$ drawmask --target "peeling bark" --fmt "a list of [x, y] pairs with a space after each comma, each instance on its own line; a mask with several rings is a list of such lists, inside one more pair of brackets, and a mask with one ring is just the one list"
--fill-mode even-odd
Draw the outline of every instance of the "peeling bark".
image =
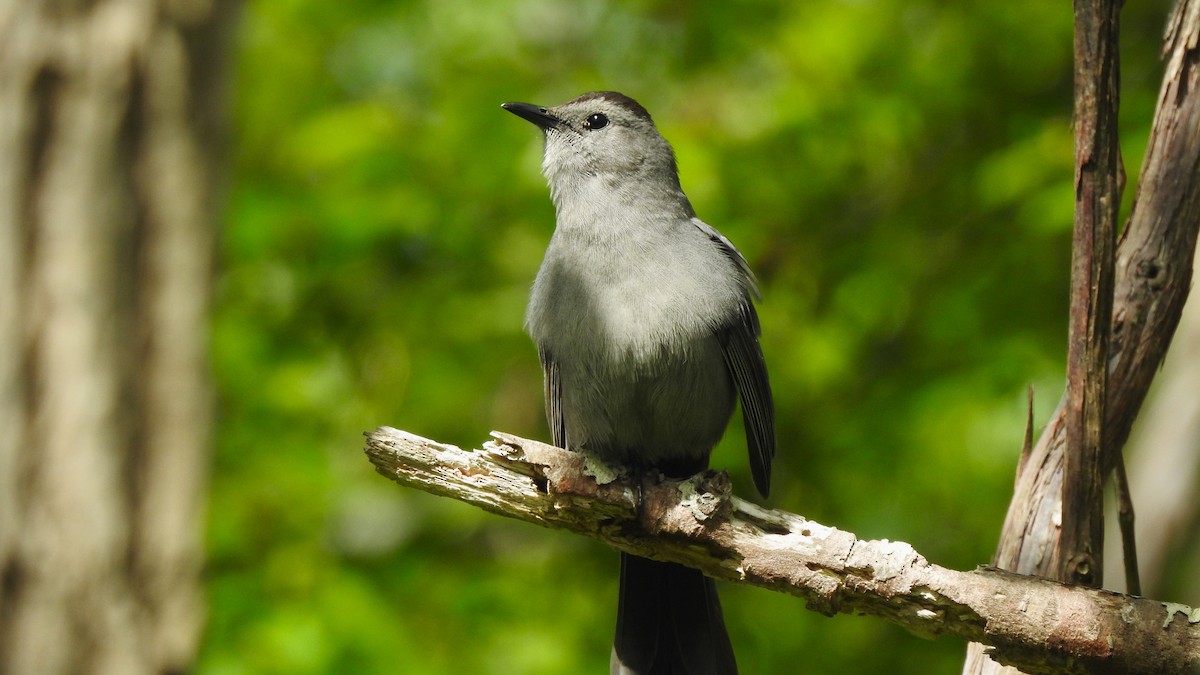
[[[1170, 343], [1189, 292], [1200, 217], [1200, 85], [1197, 54], [1200, 43], [1200, 0], [1177, 0], [1168, 23], [1163, 48], [1166, 67], [1149, 142], [1130, 219], [1118, 243], [1103, 437], [1100, 458], [1102, 474], [1111, 472]], [[1054, 575], [1053, 553], [1061, 534], [1062, 496], [1067, 411], [1063, 401], [1047, 424], [1033, 451], [1023, 456], [1011, 501], [993, 562], [999, 567], [1025, 574]], [[963, 673], [973, 675], [1001, 673], [1001, 669], [983, 656], [981, 647], [971, 645]]]
[[624, 475], [583, 454], [500, 433], [480, 451], [471, 452], [383, 426], [367, 435], [366, 453], [381, 474], [398, 483], [467, 502], [491, 512], [538, 525], [571, 530], [632, 554], [694, 566], [713, 578], [757, 586], [803, 598], [810, 609], [829, 615], [844, 613], [877, 616], [924, 636], [951, 635], [988, 645], [990, 657], [1030, 673], [1188, 673], [1200, 668], [1200, 610], [988, 568], [963, 573], [932, 564], [906, 543], [867, 540], [787, 512], [765, 509], [732, 496], [727, 475], [710, 471], [683, 481]]

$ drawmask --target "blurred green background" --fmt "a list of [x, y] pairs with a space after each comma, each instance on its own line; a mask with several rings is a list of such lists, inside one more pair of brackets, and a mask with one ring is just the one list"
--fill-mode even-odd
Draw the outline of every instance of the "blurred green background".
[[[1004, 513], [1023, 432], [1026, 387], [1035, 386], [1038, 424], [1045, 421], [1062, 391], [1072, 194], [1071, 3], [848, 0], [723, 2], [254, 0], [245, 4], [239, 27], [233, 141], [215, 314], [215, 370], [220, 389], [218, 444], [208, 529], [209, 622], [198, 672], [207, 675], [338, 673], [607, 673], [616, 598], [617, 554], [589, 540], [502, 520], [456, 502], [405, 490], [374, 474], [362, 451], [362, 431], [386, 424], [459, 446], [478, 447], [491, 428], [546, 439], [537, 355], [522, 329], [523, 303], [554, 223], [534, 128], [497, 107], [509, 99], [553, 105], [593, 89], [617, 89], [643, 102], [677, 151], [683, 184], [699, 214], [738, 244], [761, 280], [763, 339], [779, 413], [780, 448], [770, 504], [867, 537], [908, 541], [934, 562], [964, 570], [989, 561]], [[927, 642], [877, 619], [818, 616], [792, 597], [723, 584], [727, 619], [743, 673], [958, 673], [964, 646], [953, 638]], [[1126, 168], [1134, 185], [1161, 72], [1156, 51], [1168, 3], [1129, 3], [1123, 12], [1123, 126]], [[712, 463], [730, 470], [742, 496], [753, 496], [738, 417]]]

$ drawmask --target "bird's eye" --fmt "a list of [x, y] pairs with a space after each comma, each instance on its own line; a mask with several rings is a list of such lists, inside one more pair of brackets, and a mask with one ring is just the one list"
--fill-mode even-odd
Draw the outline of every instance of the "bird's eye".
[[607, 126], [609, 122], [609, 120], [607, 116], [601, 113], [593, 113], [584, 121], [583, 126], [588, 129], [595, 130], [601, 129]]

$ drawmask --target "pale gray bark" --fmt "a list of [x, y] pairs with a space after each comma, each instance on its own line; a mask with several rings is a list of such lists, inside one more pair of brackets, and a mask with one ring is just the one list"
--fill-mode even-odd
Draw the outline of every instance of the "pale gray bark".
[[123, 675], [180, 672], [191, 667], [203, 615], [199, 586], [203, 502], [209, 457], [210, 395], [206, 336], [214, 235], [211, 146], [221, 50], [217, 40], [230, 4], [193, 0], [101, 0], [94, 2], [16, 0], [0, 7], [0, 575], [0, 674], [110, 673]]
[[501, 433], [474, 453], [384, 426], [368, 434], [366, 452], [380, 473], [400, 484], [465, 501], [488, 511], [539, 525], [570, 530], [640, 556], [687, 564], [715, 578], [792, 594], [805, 600], [811, 609], [827, 614], [846, 613], [878, 616], [924, 636], [946, 634], [987, 644], [994, 658], [1032, 673], [1188, 673], [1200, 668], [1200, 610], [992, 569], [959, 572], [932, 564], [905, 542], [869, 541], [793, 514], [762, 508], [732, 496], [726, 474], [709, 472], [685, 481], [651, 480], [619, 475], [612, 468], [578, 453]]

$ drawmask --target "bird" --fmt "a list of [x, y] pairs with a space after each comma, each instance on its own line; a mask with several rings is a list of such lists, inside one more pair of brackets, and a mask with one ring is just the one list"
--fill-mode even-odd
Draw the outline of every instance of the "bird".
[[[524, 326], [535, 343], [543, 372], [546, 415], [555, 446], [589, 453], [615, 465], [682, 479], [707, 469], [711, 451], [723, 435], [740, 398], [752, 478], [760, 494], [767, 497], [776, 442], [772, 394], [759, 336], [758, 285], [745, 258], [722, 233], [699, 219], [680, 185], [675, 153], [642, 104], [616, 91], [593, 91], [551, 108], [510, 101], [501, 107], [539, 127], [544, 137], [542, 168], [556, 212], [555, 227], [530, 293]], [[610, 659], [611, 675], [729, 675], [738, 671], [714, 581], [693, 568], [622, 553], [616, 627]]]

